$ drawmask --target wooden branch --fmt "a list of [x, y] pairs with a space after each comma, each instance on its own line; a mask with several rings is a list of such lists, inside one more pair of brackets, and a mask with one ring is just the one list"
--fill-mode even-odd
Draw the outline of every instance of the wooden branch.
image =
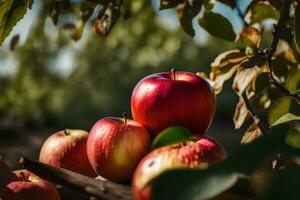
[[246, 107], [250, 114], [253, 120], [261, 131], [263, 135], [267, 134], [269, 131], [268, 127], [257, 115], [250, 102], [246, 93], [247, 92], [243, 92], [242, 95], [242, 97], [245, 103]]
[[114, 199], [123, 200], [132, 200], [133, 198], [130, 186], [113, 183], [106, 180], [97, 180], [65, 169], [53, 167], [46, 164], [35, 161], [25, 157], [20, 159], [20, 163], [24, 165], [24, 168], [32, 172], [38, 176], [51, 182], [68, 187], [68, 188], [73, 189], [77, 191], [83, 192], [91, 196], [98, 198], [102, 200], [116, 200]]
[[274, 75], [274, 73], [272, 65], [272, 58], [277, 48], [277, 46], [283, 30], [284, 28], [285, 23], [287, 20], [289, 16], [289, 13], [291, 4], [291, 0], [285, 0], [284, 3], [283, 8], [281, 12], [280, 17], [277, 24], [274, 26], [273, 37], [270, 45], [268, 49], [267, 50], [267, 59], [269, 70], [269, 76], [274, 86], [282, 92], [284, 93], [288, 96], [294, 97], [299, 103], [300, 101], [300, 96], [292, 93], [279, 82], [277, 80]]
[[244, 26], [249, 27], [249, 24], [245, 21], [244, 17], [245, 19], [245, 15], [237, 4], [235, 0], [234, 5], [235, 7], [239, 16], [244, 24]]

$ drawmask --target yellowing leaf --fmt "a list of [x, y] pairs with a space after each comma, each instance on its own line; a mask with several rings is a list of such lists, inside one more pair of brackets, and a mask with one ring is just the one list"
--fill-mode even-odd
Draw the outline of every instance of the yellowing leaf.
[[245, 121], [250, 115], [246, 106], [245, 103], [241, 97], [240, 99], [236, 106], [233, 118], [234, 126], [235, 124], [235, 129], [239, 129], [244, 123]]
[[300, 120], [300, 105], [291, 97], [286, 96], [277, 101], [274, 105], [272, 105], [269, 112], [268, 119], [270, 127], [278, 125], [284, 123], [296, 120]]
[[238, 70], [233, 82], [233, 88], [236, 92], [240, 94], [244, 92], [244, 91], [248, 86], [254, 78], [256, 76], [257, 76], [261, 69], [259, 67], [255, 66], [255, 67], [243, 69], [240, 69]]
[[250, 8], [245, 17], [245, 21], [249, 24], [251, 25], [257, 23], [259, 23], [266, 19], [273, 19], [278, 20], [280, 15], [280, 13], [276, 8], [269, 4], [265, 2], [259, 2]]
[[253, 27], [247, 27], [243, 29], [237, 38], [235, 42], [238, 44], [245, 46], [252, 46], [259, 47], [260, 42], [261, 38], [260, 32], [255, 28]]
[[6, 37], [7, 37], [19, 20], [21, 20], [25, 14], [27, 9], [25, 2], [26, 1], [20, 0], [2, 0], [4, 1], [0, 1], [0, 45], [2, 44]]
[[247, 144], [252, 142], [261, 136], [262, 136], [262, 133], [255, 123], [253, 123], [246, 131], [243, 136], [241, 142], [243, 144]]
[[217, 57], [212, 64], [211, 62], [211, 68], [210, 79], [214, 82], [214, 86], [213, 87], [217, 95], [222, 90], [224, 82], [230, 78], [231, 78], [234, 73], [235, 73], [242, 61], [244, 61], [247, 57], [244, 52], [241, 51], [237, 49], [234, 50], [231, 50], [223, 53], [217, 56]]
[[234, 41], [236, 37], [236, 35], [230, 22], [225, 17], [220, 14], [211, 12], [206, 12], [199, 20], [199, 22], [200, 26], [206, 30], [207, 32], [213, 36], [221, 38], [225, 40], [232, 41]]

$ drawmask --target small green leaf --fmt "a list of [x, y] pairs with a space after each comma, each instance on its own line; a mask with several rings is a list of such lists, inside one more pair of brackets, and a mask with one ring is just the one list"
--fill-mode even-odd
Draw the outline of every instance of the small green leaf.
[[285, 140], [287, 144], [295, 148], [300, 149], [300, 131], [299, 131], [295, 129], [290, 129], [287, 134]]
[[203, 28], [209, 33], [213, 36], [221, 38], [225, 40], [232, 41], [234, 41], [236, 37], [235, 32], [234, 34], [233, 28], [230, 22], [224, 17], [220, 14], [211, 12], [206, 12], [203, 17], [199, 19], [199, 23], [202, 28]]
[[152, 144], [152, 149], [172, 144], [174, 144], [186, 141], [191, 141], [192, 139], [191, 133], [190, 132], [187, 128], [181, 127], [171, 127], [169, 128], [168, 128], [159, 133], [155, 138]]
[[290, 74], [287, 80], [286, 86], [288, 90], [292, 93], [294, 93], [298, 90], [300, 89], [300, 69], [298, 69], [294, 71], [290, 73]]
[[245, 17], [246, 22], [250, 24], [251, 25], [257, 23], [259, 23], [266, 19], [273, 19], [278, 20], [280, 15], [280, 13], [276, 8], [271, 5], [264, 2], [260, 2], [256, 4], [255, 3], [248, 12]]
[[253, 27], [247, 27], [243, 29], [237, 38], [235, 42], [235, 43], [244, 47], [250, 46], [251, 47], [259, 47], [260, 42], [261, 38], [261, 36], [260, 31]]
[[291, 97], [286, 96], [278, 100], [275, 104], [271, 106], [268, 117], [268, 119], [270, 127], [274, 126], [291, 121], [298, 120], [300, 120], [300, 105]]
[[295, 11], [294, 20], [294, 41], [298, 52], [300, 53], [300, 3], [298, 3], [298, 4]]
[[0, 2], [0, 46], [8, 35], [9, 35], [13, 28], [17, 23], [19, 21], [22, 19], [26, 12], [27, 8], [25, 1], [21, 0], [5, 0]]

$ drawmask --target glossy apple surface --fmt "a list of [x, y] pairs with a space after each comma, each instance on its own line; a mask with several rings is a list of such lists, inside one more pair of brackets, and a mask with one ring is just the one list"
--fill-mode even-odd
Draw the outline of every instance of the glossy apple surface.
[[97, 176], [93, 169], [88, 159], [86, 149], [86, 145], [88, 136], [88, 132], [81, 130], [65, 129], [67, 130], [60, 131], [55, 133], [49, 137], [47, 139], [44, 143], [41, 149], [39, 158], [40, 162], [42, 162], [53, 166], [67, 169], [88, 176], [93, 177]]
[[117, 118], [112, 118], [108, 117], [100, 120], [95, 123], [90, 132], [87, 143], [87, 147], [88, 157], [95, 171], [101, 176], [111, 181], [118, 182], [123, 182], [130, 181], [134, 170], [139, 161], [148, 153], [151, 144], [151, 140], [150, 136], [144, 127], [139, 123], [132, 120]]
[[154, 74], [146, 77], [139, 82], [134, 89], [131, 98], [131, 109], [134, 120], [140, 122], [154, 136], [167, 127], [176, 126], [183, 126], [188, 128], [192, 133], [196, 133], [203, 135], [211, 123], [216, 109], [216, 97], [211, 87], [208, 82], [196, 74], [188, 72], [175, 72], [173, 71]]
[[60, 196], [53, 184], [49, 182], [38, 177], [32, 173], [26, 170], [19, 170], [17, 171], [11, 172], [1, 177], [0, 184], [0, 199], [3, 200], [61, 200]]
[[149, 200], [151, 195], [151, 181], [159, 175], [164, 172], [171, 169], [184, 168], [206, 168], [210, 165], [223, 161], [227, 156], [225, 149], [219, 144], [213, 140], [208, 138], [203, 138], [195, 142], [191, 142], [185, 145], [180, 144], [172, 145], [156, 149], [148, 154], [138, 165], [134, 173], [132, 184], [133, 193], [136, 200]]

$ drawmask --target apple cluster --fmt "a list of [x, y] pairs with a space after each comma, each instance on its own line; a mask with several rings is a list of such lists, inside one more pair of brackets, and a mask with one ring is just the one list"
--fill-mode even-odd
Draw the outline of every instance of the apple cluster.
[[[135, 86], [131, 98], [131, 110], [133, 119], [129, 119], [124, 113], [123, 118], [107, 117], [101, 119], [94, 124], [89, 133], [83, 130], [68, 129], [54, 133], [44, 143], [41, 149], [39, 161], [57, 167], [68, 169], [92, 177], [100, 176], [114, 182], [122, 183], [131, 181], [134, 197], [138, 200], [147, 200], [151, 198], [151, 185], [154, 179], [167, 170], [179, 168], [205, 168], [212, 164], [223, 161], [227, 155], [225, 149], [213, 139], [208, 138], [205, 134], [213, 119], [216, 107], [216, 97], [208, 82], [194, 73], [186, 72], [166, 72], [150, 75], [144, 78]], [[50, 183], [25, 170], [9, 172], [0, 182], [0, 199], [6, 200], [19, 199], [55, 200], [60, 199], [59, 195], [54, 186]], [[152, 139], [156, 137], [162, 130], [175, 126], [184, 126], [194, 135], [193, 140], [165, 146], [151, 150]]]

